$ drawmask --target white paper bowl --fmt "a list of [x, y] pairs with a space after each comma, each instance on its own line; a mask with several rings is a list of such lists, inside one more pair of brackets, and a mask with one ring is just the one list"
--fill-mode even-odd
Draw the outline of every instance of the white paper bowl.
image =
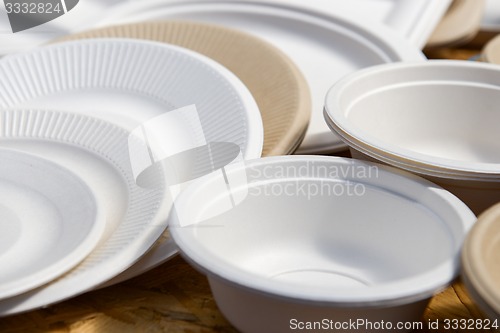
[[460, 248], [466, 233], [475, 219], [473, 213], [458, 199], [448, 192], [423, 179], [397, 169], [355, 160], [331, 157], [288, 156], [260, 159], [227, 167], [224, 173], [212, 174], [197, 181], [182, 193], [175, 205], [176, 213], [171, 216], [170, 225], [172, 235], [184, 256], [207, 275], [218, 306], [228, 319], [242, 332], [288, 332], [295, 318], [298, 322], [320, 321], [326, 318], [339, 322], [361, 319], [395, 323], [419, 320], [430, 297], [450, 282], [457, 274]]
[[[487, 64], [459, 61], [430, 61], [420, 64], [398, 64], [373, 67], [346, 77], [332, 88], [327, 95], [325, 106], [325, 118], [331, 129], [342, 136], [349, 145], [356, 157], [366, 156], [425, 176], [445, 187], [452, 190], [448, 183], [465, 188], [462, 192], [472, 194], [460, 197], [478, 213], [500, 200], [500, 136], [497, 125], [500, 121], [500, 114], [497, 107], [500, 103], [500, 68]], [[483, 188], [489, 188], [489, 198], [481, 197]]]

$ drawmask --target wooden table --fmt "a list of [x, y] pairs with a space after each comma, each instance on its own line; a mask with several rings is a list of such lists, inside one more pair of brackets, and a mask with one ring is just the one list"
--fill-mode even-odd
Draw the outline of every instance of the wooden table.
[[[155, 332], [188, 332], [192, 333], [227, 332], [237, 332], [225, 319], [218, 310], [211, 294], [205, 277], [193, 269], [179, 256], [163, 265], [143, 275], [115, 286], [88, 293], [65, 302], [42, 309], [23, 314], [0, 319], [0, 333], [43, 332], [100, 333]], [[431, 320], [483, 318], [481, 312], [470, 298], [461, 282], [457, 282], [432, 299], [422, 319], [424, 326]], [[440, 49], [426, 52], [429, 57], [438, 58], [468, 59], [479, 52], [475, 50]], [[424, 329], [420, 332], [445, 332], [445, 329], [437, 330]], [[451, 332], [462, 332], [462, 330], [451, 330]]]
[[[224, 333], [237, 332], [224, 318], [218, 310], [212, 297], [205, 277], [189, 266], [181, 257], [178, 256], [169, 262], [139, 277], [111, 287], [89, 293], [50, 307], [20, 315], [0, 319], [0, 333], [48, 332], [96, 333], [169, 332], [210, 333], [215, 332]], [[484, 318], [469, 297], [459, 281], [432, 300], [424, 315], [423, 322], [427, 324], [428, 320], [462, 318]], [[437, 332], [425, 329], [419, 332]]]

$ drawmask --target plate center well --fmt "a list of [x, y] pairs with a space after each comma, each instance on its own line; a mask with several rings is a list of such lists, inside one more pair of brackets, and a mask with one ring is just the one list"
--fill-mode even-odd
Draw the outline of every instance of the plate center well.
[[2, 190], [0, 194], [0, 242], [0, 267], [8, 267], [8, 274], [4, 270], [0, 275], [0, 282], [9, 281], [15, 276], [21, 277], [34, 267], [42, 267], [50, 261], [52, 244], [57, 241], [60, 236], [62, 221], [57, 209], [51, 201], [42, 193], [28, 187], [13, 183], [7, 180], [0, 180], [0, 186]]
[[99, 118], [111, 122], [115, 122], [117, 118], [120, 119], [120, 123], [127, 127], [127, 129], [133, 129], [140, 123], [169, 111], [177, 108], [177, 107], [165, 101], [143, 94], [126, 90], [114, 89], [107, 89], [100, 87], [98, 88], [92, 88], [62, 91], [43, 96], [40, 96], [20, 104], [17, 108], [28, 108], [38, 109], [42, 106], [51, 110], [60, 111], [69, 111]]
[[9, 208], [1, 204], [0, 205], [0, 256], [4, 253], [10, 248], [18, 241], [21, 236], [22, 227], [21, 226], [21, 222], [15, 213]]

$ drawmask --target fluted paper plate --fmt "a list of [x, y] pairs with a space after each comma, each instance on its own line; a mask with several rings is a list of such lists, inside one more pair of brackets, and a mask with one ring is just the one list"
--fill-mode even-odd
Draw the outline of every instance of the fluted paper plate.
[[133, 130], [146, 122], [175, 110], [191, 105], [196, 107], [203, 133], [196, 133], [204, 136], [206, 142], [230, 142], [239, 146], [245, 158], [256, 158], [261, 156], [263, 137], [262, 120], [257, 106], [250, 92], [236, 76], [211, 59], [186, 49], [163, 43], [128, 39], [94, 39], [74, 41], [47, 46], [29, 52], [5, 57], [0, 63], [0, 108], [44, 109], [74, 112], [97, 117], [114, 123], [128, 130]]
[[69, 170], [40, 157], [15, 150], [0, 148], [0, 300], [23, 293], [49, 282], [70, 270], [85, 258], [94, 249], [104, 232], [105, 222], [105, 213], [91, 189], [82, 180]]
[[132, 265], [149, 249], [165, 230], [167, 224], [166, 217], [171, 207], [163, 173], [159, 173], [154, 187], [147, 189], [137, 186], [130, 164], [130, 156], [128, 148], [129, 132], [110, 123], [94, 118], [81, 115], [54, 111], [33, 111], [14, 110], [0, 112], [0, 146], [24, 151], [50, 160], [71, 170], [93, 190], [106, 215], [106, 227], [103, 237], [95, 249], [87, 258], [71, 271], [53, 282], [23, 294], [0, 301], [0, 316], [22, 312], [54, 303], [85, 292], [117, 275]]
[[209, 24], [189, 22], [159, 21], [157, 22], [139, 23], [108, 27], [84, 32], [64, 37], [54, 42], [92, 38], [128, 38], [158, 41], [184, 47], [202, 54], [218, 62], [234, 73], [248, 88], [257, 102], [263, 120], [264, 132], [263, 156], [267, 156], [291, 154], [295, 151], [303, 138], [310, 118], [311, 106], [309, 88], [303, 76], [294, 63], [283, 53], [275, 47], [264, 41], [251, 35], [236, 30]]

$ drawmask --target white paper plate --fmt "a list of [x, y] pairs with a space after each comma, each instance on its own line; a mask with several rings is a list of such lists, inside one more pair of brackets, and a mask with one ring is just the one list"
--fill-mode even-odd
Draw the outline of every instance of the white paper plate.
[[128, 145], [129, 132], [123, 129], [101, 120], [81, 115], [51, 111], [0, 111], [0, 146], [17, 149], [49, 159], [71, 170], [93, 189], [99, 203], [106, 212], [106, 224], [104, 234], [95, 250], [81, 263], [71, 271], [57, 280], [39, 288], [11, 298], [0, 301], [0, 316], [21, 312], [54, 303], [82, 293], [108, 280], [126, 269], [149, 249], [166, 228], [166, 220], [170, 207], [170, 202], [163, 176], [158, 177], [156, 188], [146, 189], [137, 186], [131, 169]]
[[0, 299], [14, 296], [40, 286], [65, 273], [78, 264], [94, 249], [104, 232], [105, 220], [104, 210], [99, 206], [91, 189], [69, 170], [47, 160], [19, 151], [0, 149]]
[[[263, 143], [263, 127], [259, 110], [247, 88], [231, 73], [220, 65], [205, 57], [184, 49], [161, 43], [121, 39], [99, 39], [56, 44], [22, 54], [7, 57], [0, 62], [0, 87], [9, 87], [0, 91], [0, 107], [51, 109], [62, 111], [70, 111], [97, 117], [118, 125], [131, 131], [148, 120], [163, 115], [168, 115], [170, 111], [191, 104], [196, 104], [203, 132], [192, 135], [196, 137], [204, 136], [205, 142], [230, 142], [239, 146], [244, 159], [259, 158], [261, 154]], [[138, 263], [121, 280], [141, 273], [165, 261], [178, 252], [170, 237], [166, 236]], [[168, 144], [170, 148], [179, 151], [182, 146], [181, 137], [172, 137]]]
[[329, 153], [343, 150], [347, 148], [340, 138], [332, 134], [325, 123], [322, 114], [324, 96], [331, 85], [344, 75], [362, 68], [377, 64], [406, 60], [413, 61], [424, 60], [422, 53], [388, 28], [375, 23], [368, 29], [350, 19], [311, 10], [296, 1], [291, 4], [279, 4], [263, 1], [240, 1], [236, 2], [200, 0], [202, 1], [171, 0], [167, 1], [152, 1], [134, 4], [117, 11], [115, 16], [105, 21], [106, 24], [123, 22], [167, 19], [201, 21], [219, 24], [243, 30], [258, 36], [280, 48], [294, 61], [305, 76], [311, 88], [313, 105], [311, 122], [305, 138], [298, 151], [299, 154], [314, 153]]
[[239, 145], [245, 158], [256, 158], [261, 156], [263, 141], [263, 127], [259, 110], [251, 94], [236, 76], [211, 59], [186, 49], [163, 43], [133, 39], [106, 39], [73, 41], [48, 46], [24, 53], [6, 57], [0, 63], [0, 108], [41, 109], [76, 112], [97, 117], [112, 122], [131, 131], [153, 118], [195, 104], [203, 132], [195, 134], [205, 136], [206, 142], [230, 142]]
[[121, 3], [126, 3], [128, 0], [80, 0], [78, 4], [73, 8], [54, 20], [27, 30], [14, 33], [12, 32], [4, 2], [0, 2], [0, 56], [29, 49], [37, 46], [57, 37], [65, 35], [69, 33], [89, 28], [93, 26], [111, 12], [112, 8]]

